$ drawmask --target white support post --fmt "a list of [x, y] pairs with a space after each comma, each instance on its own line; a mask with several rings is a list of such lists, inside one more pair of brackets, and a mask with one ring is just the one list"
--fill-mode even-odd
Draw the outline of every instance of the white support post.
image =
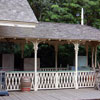
[[84, 25], [84, 9], [82, 7], [81, 12], [81, 25]]
[[58, 61], [58, 44], [56, 44], [55, 47], [55, 67], [57, 72], [57, 68], [58, 64], [57, 65]]
[[79, 45], [80, 44], [76, 43], [74, 45], [75, 49], [74, 47], [75, 51], [75, 89], [78, 89], [78, 78], [77, 80], [78, 74], [78, 55]]
[[87, 67], [88, 65], [88, 45], [86, 45], [86, 51], [87, 63]]
[[56, 72], [56, 84], [55, 85], [57, 90], [58, 86], [58, 72]]
[[95, 69], [97, 66], [97, 45], [95, 48]]
[[38, 89], [38, 79], [37, 66], [37, 56], [38, 46], [38, 42], [36, 40], [34, 43], [33, 41], [34, 49], [34, 65], [35, 69], [34, 67], [35, 76], [35, 80], [34, 91], [37, 91]]

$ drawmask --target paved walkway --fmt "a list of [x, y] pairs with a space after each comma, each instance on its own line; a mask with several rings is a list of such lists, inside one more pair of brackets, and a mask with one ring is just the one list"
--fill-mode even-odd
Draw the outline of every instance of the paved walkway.
[[95, 100], [93, 99], [98, 100], [100, 100], [100, 91], [96, 90], [95, 90], [92, 88], [89, 88], [85, 89], [79, 89], [77, 90], [73, 89], [69, 89], [55, 90], [42, 90], [35, 92], [34, 91], [28, 92], [19, 92], [21, 91], [17, 92], [9, 92], [10, 95], [8, 96], [0, 96], [0, 100], [93, 100], [91, 99]]

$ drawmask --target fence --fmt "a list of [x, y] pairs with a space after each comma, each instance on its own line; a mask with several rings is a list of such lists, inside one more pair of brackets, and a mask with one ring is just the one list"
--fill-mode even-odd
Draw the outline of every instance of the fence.
[[[75, 88], [75, 83], [74, 85], [75, 81], [75, 71], [61, 71], [55, 72], [57, 71], [48, 72], [50, 71], [46, 72], [42, 71], [40, 72], [38, 72], [38, 84], [37, 82], [38, 86], [38, 89], [54, 89], [69, 88]], [[15, 90], [20, 90], [20, 81], [22, 76], [26, 76], [30, 77], [31, 81], [31, 89], [34, 90], [34, 78], [35, 80], [34, 74], [35, 76], [34, 72], [27, 72], [21, 71], [23, 72], [19, 72], [15, 71], [17, 72], [7, 72], [6, 75], [6, 87], [8, 91]], [[94, 79], [95, 81], [94, 72], [92, 71], [79, 71], [78, 74], [78, 84], [79, 88], [88, 87], [94, 87]]]

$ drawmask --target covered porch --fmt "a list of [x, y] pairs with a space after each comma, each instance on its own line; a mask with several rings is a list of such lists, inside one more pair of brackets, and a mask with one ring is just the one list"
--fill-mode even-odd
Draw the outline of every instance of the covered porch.
[[[27, 76], [31, 78], [31, 89], [36, 91], [42, 89], [56, 89], [73, 88], [77, 89], [79, 88], [94, 87], [95, 79], [95, 75], [94, 69], [97, 68], [97, 47], [99, 44], [99, 37], [100, 31], [91, 27], [87, 26], [65, 24], [55, 23], [40, 23], [34, 30], [30, 28], [31, 29], [24, 28], [24, 31], [22, 28], [14, 27], [0, 27], [2, 31], [1, 32], [1, 37], [5, 37], [0, 39], [2, 40], [0, 41], [5, 41], [5, 39], [7, 39], [12, 42], [17, 43], [22, 43], [22, 47], [23, 47], [24, 43], [30, 43], [30, 41], [33, 45], [34, 53], [34, 70], [32, 71], [11, 71], [6, 72], [6, 82], [7, 90], [10, 91], [16, 90], [20, 90], [20, 81], [22, 76]], [[37, 63], [38, 45], [41, 43], [45, 44], [53, 45], [55, 49], [55, 65], [53, 70], [52, 68], [46, 69], [38, 69]], [[68, 44], [68, 45], [72, 44], [74, 46], [75, 58], [75, 64], [74, 70], [68, 70], [67, 68], [63, 69], [58, 69], [57, 57], [58, 53], [58, 46], [64, 44]], [[87, 62], [86, 66], [88, 67], [88, 48], [91, 47], [91, 52], [92, 50], [91, 56], [92, 54], [91, 65], [91, 69], [93, 70], [78, 70], [78, 59], [79, 45], [84, 45], [86, 48], [86, 52]], [[22, 55], [23, 53], [24, 48], [22, 48]], [[6, 29], [7, 31], [5, 32], [4, 30]], [[95, 36], [94, 34], [95, 31]], [[26, 33], [31, 33], [29, 34]], [[63, 32], [62, 30], [63, 28]]]

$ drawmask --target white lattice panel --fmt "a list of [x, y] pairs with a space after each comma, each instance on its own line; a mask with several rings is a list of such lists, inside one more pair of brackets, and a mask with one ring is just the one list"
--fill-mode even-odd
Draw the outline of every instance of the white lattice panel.
[[[68, 88], [75, 88], [75, 72], [67, 71], [59, 72], [61, 71], [56, 72], [57, 71], [53, 72], [37, 72], [38, 84], [38, 89], [53, 89]], [[34, 76], [34, 72], [19, 72], [15, 71], [17, 72], [7, 72], [6, 75], [6, 84], [7, 90], [11, 91], [12, 90], [20, 90], [20, 81], [22, 76], [27, 76], [31, 78], [31, 88], [33, 91], [34, 87], [34, 81], [35, 77]], [[82, 72], [84, 71], [79, 71], [78, 74], [78, 84], [79, 88], [82, 87], [94, 87], [95, 77], [93, 76], [95, 76], [93, 71], [89, 71], [89, 72], [86, 71]]]
[[52, 89], [56, 88], [56, 72], [39, 72], [38, 75], [38, 89]]
[[58, 75], [58, 88], [74, 88], [74, 72], [59, 72]]
[[26, 76], [30, 77], [31, 81], [31, 89], [34, 89], [34, 72], [7, 72], [6, 75], [6, 86], [7, 90], [20, 90], [20, 81], [22, 76]]
[[78, 72], [78, 86], [81, 87], [94, 87], [95, 77], [95, 73], [92, 71], [87, 72], [86, 70], [86, 72], [80, 71], [82, 72]]

